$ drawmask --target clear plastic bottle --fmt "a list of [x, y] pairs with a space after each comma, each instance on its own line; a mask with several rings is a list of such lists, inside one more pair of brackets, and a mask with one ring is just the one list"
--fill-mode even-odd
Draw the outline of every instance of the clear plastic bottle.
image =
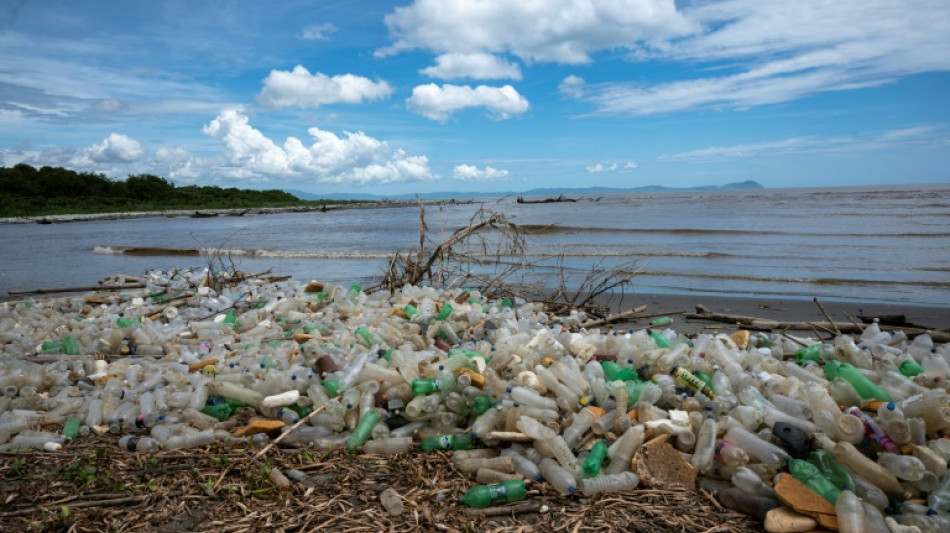
[[544, 458], [539, 465], [539, 470], [544, 480], [551, 484], [560, 494], [574, 494], [576, 491], [576, 481], [572, 472], [565, 469], [556, 461], [549, 458]]
[[118, 445], [121, 449], [131, 451], [148, 453], [157, 451], [161, 448], [161, 444], [155, 439], [148, 437], [142, 437], [127, 435], [120, 438], [118, 442]]
[[581, 483], [582, 489], [582, 493], [587, 496], [592, 496], [599, 493], [605, 492], [609, 493], [635, 489], [638, 485], [640, 480], [639, 476], [632, 472], [629, 471], [616, 474], [606, 475], [583, 479]]
[[864, 510], [861, 502], [855, 494], [848, 490], [843, 490], [837, 500], [835, 506], [839, 531], [841, 533], [866, 533], [866, 526], [864, 516]]

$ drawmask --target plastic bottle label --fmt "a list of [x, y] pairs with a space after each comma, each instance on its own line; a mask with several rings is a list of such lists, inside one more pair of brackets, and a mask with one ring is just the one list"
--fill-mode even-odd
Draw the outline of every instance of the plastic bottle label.
[[505, 502], [507, 499], [507, 489], [504, 485], [499, 483], [500, 484], [493, 484], [487, 486], [489, 494], [489, 499], [492, 504]]
[[137, 443], [140, 441], [140, 437], [130, 437], [125, 446], [128, 451], [136, 451], [137, 447]]
[[446, 450], [451, 449], [451, 437], [446, 435], [445, 435], [441, 437], [439, 441], [439, 445], [442, 449]]
[[715, 394], [704, 382], [687, 370], [682, 368], [676, 368], [672, 375], [676, 380], [690, 389], [695, 393], [701, 392], [711, 399], [715, 399]]
[[140, 428], [144, 428], [146, 427], [145, 422], [145, 415], [143, 414], [139, 414], [141, 415], [136, 416], [134, 423], [136, 427]]

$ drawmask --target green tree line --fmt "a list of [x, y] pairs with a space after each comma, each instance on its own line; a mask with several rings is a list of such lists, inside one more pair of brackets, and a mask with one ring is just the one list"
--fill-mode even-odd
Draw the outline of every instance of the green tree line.
[[37, 169], [27, 164], [18, 164], [10, 168], [0, 166], [0, 217], [145, 211], [309, 206], [335, 202], [327, 201], [305, 201], [281, 190], [252, 190], [211, 186], [177, 186], [164, 178], [148, 174], [132, 175], [124, 180], [115, 180], [101, 174], [75, 171], [66, 168], [45, 166]]

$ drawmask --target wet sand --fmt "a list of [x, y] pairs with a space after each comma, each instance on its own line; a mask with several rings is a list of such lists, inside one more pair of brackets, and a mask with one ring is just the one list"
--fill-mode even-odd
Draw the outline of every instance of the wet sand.
[[[786, 322], [827, 322], [826, 318], [813, 300], [771, 298], [740, 298], [712, 296], [656, 294], [627, 294], [621, 298], [616, 296], [602, 300], [614, 313], [632, 309], [641, 305], [648, 306], [640, 315], [670, 316], [673, 320], [671, 328], [680, 333], [688, 335], [716, 330], [733, 331], [738, 328], [719, 322], [683, 318], [682, 312], [695, 312], [697, 305], [702, 305], [712, 312], [753, 317]], [[881, 317], [902, 314], [908, 324], [932, 330], [950, 330], [950, 307], [933, 307], [908, 304], [895, 304], [827, 301], [819, 298], [822, 305], [835, 322], [851, 322], [848, 317], [861, 324], [861, 317]], [[650, 324], [650, 317], [636, 320], [616, 323], [612, 327], [620, 329], [627, 327], [639, 328]]]

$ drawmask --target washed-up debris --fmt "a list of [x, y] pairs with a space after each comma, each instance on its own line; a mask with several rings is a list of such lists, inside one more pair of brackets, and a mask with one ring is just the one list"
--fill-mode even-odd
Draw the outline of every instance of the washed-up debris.
[[[550, 315], [542, 305], [517, 299], [487, 299], [474, 290], [405, 286], [399, 291], [366, 294], [358, 284], [348, 288], [245, 275], [231, 286], [201, 272], [148, 273], [143, 290], [124, 290], [99, 298], [77, 297], [5, 303], [0, 310], [0, 446], [3, 451], [72, 449], [91, 434], [111, 436], [125, 453], [271, 443], [253, 455], [234, 458], [203, 485], [203, 493], [218, 497], [232, 475], [247, 471], [275, 447], [400, 457], [409, 450], [452, 453], [459, 474], [479, 487], [447, 486], [463, 504], [480, 508], [533, 498], [539, 485], [567, 503], [622, 492], [621, 501], [677, 486], [694, 487], [696, 476], [722, 480], [736, 488], [710, 491], [726, 505], [765, 518], [770, 530], [800, 531], [811, 519], [823, 528], [854, 527], [858, 509], [866, 523], [885, 524], [884, 516], [925, 531], [944, 531], [950, 511], [949, 441], [950, 421], [950, 349], [922, 333], [911, 339], [902, 331], [883, 330], [875, 323], [831, 341], [749, 330], [688, 338], [675, 332], [675, 320], [664, 316], [647, 328], [626, 331], [584, 329], [584, 312]], [[261, 480], [287, 492], [317, 488], [289, 469], [266, 467]], [[411, 492], [390, 493], [380, 486], [376, 500], [395, 518], [417, 511]]]

